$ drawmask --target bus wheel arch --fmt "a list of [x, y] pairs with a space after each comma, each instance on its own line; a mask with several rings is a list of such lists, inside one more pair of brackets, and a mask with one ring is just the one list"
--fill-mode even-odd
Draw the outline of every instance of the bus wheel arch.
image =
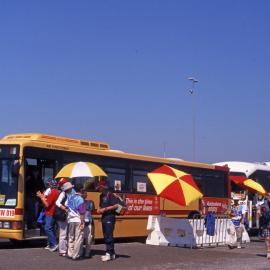
[[196, 211], [191, 211], [188, 216], [188, 219], [190, 219], [199, 218], [197, 219], [201, 218], [201, 216], [200, 212]]
[[25, 244], [25, 240], [19, 240], [15, 239], [11, 238], [13, 239], [10, 238], [9, 241], [12, 246], [16, 248], [16, 247], [19, 248], [24, 246]]

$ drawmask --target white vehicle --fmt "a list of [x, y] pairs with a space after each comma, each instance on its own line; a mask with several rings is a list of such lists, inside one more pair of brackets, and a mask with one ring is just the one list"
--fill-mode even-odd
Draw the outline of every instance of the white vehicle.
[[[266, 191], [270, 192], [270, 162], [256, 163], [245, 162], [235, 161], [227, 161], [225, 162], [214, 163], [216, 164], [214, 165], [225, 166], [229, 167], [230, 171], [230, 175], [238, 176], [242, 175], [259, 183], [264, 187]], [[248, 210], [249, 228], [259, 228], [259, 222], [257, 213], [259, 209], [257, 209], [260, 204], [260, 199], [258, 196], [246, 191], [248, 195], [247, 202]], [[237, 186], [232, 180], [231, 183], [231, 192], [238, 192], [245, 191], [241, 187]]]

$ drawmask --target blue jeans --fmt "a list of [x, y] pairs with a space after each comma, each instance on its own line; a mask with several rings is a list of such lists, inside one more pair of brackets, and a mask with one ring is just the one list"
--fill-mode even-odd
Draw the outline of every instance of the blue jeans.
[[55, 235], [55, 221], [53, 217], [51, 216], [46, 216], [45, 219], [45, 228], [44, 226], [45, 232], [48, 238], [48, 242], [50, 247], [53, 247], [57, 245], [57, 241]]
[[108, 254], [113, 255], [115, 254], [114, 247], [114, 241], [113, 234], [115, 223], [114, 221], [102, 221], [102, 228], [103, 230], [104, 240], [106, 247], [106, 253], [110, 253]]

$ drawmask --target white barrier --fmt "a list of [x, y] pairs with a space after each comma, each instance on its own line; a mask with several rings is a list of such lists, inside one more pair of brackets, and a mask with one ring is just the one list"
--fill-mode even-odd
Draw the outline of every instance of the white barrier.
[[224, 245], [226, 242], [228, 219], [224, 218], [216, 218], [215, 221], [215, 227], [213, 232], [213, 236], [207, 234], [207, 230], [205, 226], [205, 222], [204, 219], [200, 218], [196, 218], [194, 219], [190, 219], [189, 222], [193, 229], [193, 234], [195, 238], [195, 245], [198, 246], [213, 246]]
[[186, 219], [178, 219], [168, 218], [160, 216], [149, 216], [147, 226], [147, 230], [152, 230], [148, 236], [145, 244], [158, 245], [171, 245], [188, 247], [192, 247], [195, 243], [193, 235], [193, 231], [188, 220]]
[[[230, 238], [228, 233], [228, 229], [230, 225], [230, 220], [225, 218], [216, 218], [215, 223], [215, 228], [213, 236], [208, 235], [205, 227], [203, 218], [188, 219], [184, 219], [168, 218], [161, 216], [149, 216], [147, 226], [147, 230], [151, 231], [147, 237], [146, 244], [157, 245], [188, 247], [211, 246], [225, 245], [225, 244], [229, 243]], [[245, 242], [250, 242], [249, 237], [246, 231], [244, 230], [242, 241]]]

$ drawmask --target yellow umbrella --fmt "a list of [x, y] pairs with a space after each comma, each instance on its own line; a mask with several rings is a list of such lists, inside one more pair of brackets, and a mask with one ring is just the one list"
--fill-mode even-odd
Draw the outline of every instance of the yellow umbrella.
[[244, 176], [235, 176], [231, 175], [229, 178], [234, 182], [243, 188], [246, 189], [250, 190], [252, 192], [257, 192], [263, 195], [265, 195], [267, 192], [262, 185], [255, 181], [251, 179], [248, 179]]
[[164, 165], [159, 168], [147, 174], [154, 187], [156, 191], [159, 196], [172, 201], [180, 205], [185, 205], [183, 206], [189, 205], [193, 201], [198, 199], [202, 197], [203, 195], [197, 186], [193, 179], [191, 175], [179, 170], [178, 170], [166, 165]]
[[58, 173], [55, 178], [68, 177], [66, 178], [81, 177], [88, 177], [103, 176], [107, 176], [107, 175], [100, 167], [93, 163], [87, 162], [74, 162], [76, 163], [71, 163], [64, 166]]
[[246, 188], [251, 190], [256, 191], [264, 195], [267, 193], [266, 191], [261, 184], [258, 183], [251, 179], [246, 179], [243, 183], [243, 184]]

